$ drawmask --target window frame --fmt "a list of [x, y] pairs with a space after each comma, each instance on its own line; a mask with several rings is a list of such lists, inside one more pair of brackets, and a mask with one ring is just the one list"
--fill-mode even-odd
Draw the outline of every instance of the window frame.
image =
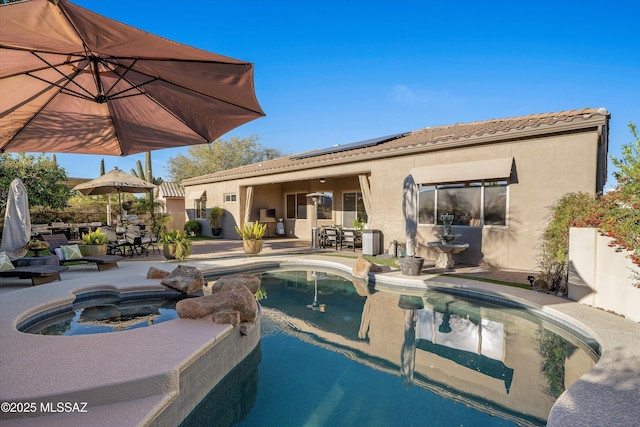
[[[485, 227], [490, 228], [509, 228], [509, 207], [510, 181], [507, 179], [484, 179], [478, 180], [457, 182], [418, 184], [419, 191], [418, 210], [418, 226], [433, 226], [442, 225], [440, 217], [444, 212], [439, 212], [438, 208], [439, 204], [439, 200], [438, 193], [447, 189], [442, 187], [449, 186], [456, 188], [453, 186], [463, 185], [467, 188], [479, 187], [480, 201], [479, 199], [480, 224], [476, 225], [466, 224], [454, 224], [455, 226], [477, 228]], [[497, 183], [504, 188], [504, 224], [486, 224], [485, 215], [487, 189], [490, 188], [492, 183]], [[420, 214], [422, 193], [427, 192], [423, 188], [433, 188], [433, 215], [432, 222], [423, 222], [423, 218]]]
[[[308, 205], [307, 200], [306, 193], [301, 193], [285, 193], [285, 219], [290, 220], [304, 220], [308, 219], [308, 209], [306, 206]], [[289, 198], [293, 196], [293, 204], [294, 216], [290, 216]], [[300, 216], [300, 207], [305, 205], [304, 216]], [[302, 199], [305, 203], [299, 203]]]

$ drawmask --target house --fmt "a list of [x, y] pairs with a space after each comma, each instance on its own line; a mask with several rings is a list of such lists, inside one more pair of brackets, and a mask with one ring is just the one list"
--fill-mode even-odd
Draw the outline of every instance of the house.
[[[419, 189], [418, 236], [418, 253], [428, 260], [435, 260], [437, 253], [427, 245], [442, 228], [441, 214], [454, 214], [452, 232], [461, 235], [456, 242], [469, 243], [470, 248], [454, 256], [457, 262], [531, 271], [535, 269], [541, 233], [545, 227], [550, 206], [565, 193], [579, 191], [594, 194], [602, 191], [607, 176], [608, 126], [610, 115], [607, 109], [586, 109], [431, 127], [410, 132], [306, 152], [185, 180], [183, 184], [188, 199], [196, 198], [200, 217], [206, 217], [207, 208], [218, 206], [227, 211], [223, 224], [223, 238], [237, 238], [233, 226], [246, 221], [268, 220], [269, 235], [273, 235], [274, 218], [283, 218], [286, 235], [311, 240], [312, 228], [335, 224], [350, 227], [356, 218], [367, 220], [369, 228], [380, 230], [383, 237], [382, 249], [395, 240], [402, 244], [405, 240], [405, 223], [403, 213], [403, 181], [411, 173]], [[321, 193], [316, 206], [307, 194]]]
[[167, 225], [167, 229], [172, 229], [183, 230], [185, 222], [185, 194], [184, 189], [180, 184], [171, 182], [163, 182], [156, 188], [155, 201], [162, 204], [161, 212], [171, 215], [172, 219]]

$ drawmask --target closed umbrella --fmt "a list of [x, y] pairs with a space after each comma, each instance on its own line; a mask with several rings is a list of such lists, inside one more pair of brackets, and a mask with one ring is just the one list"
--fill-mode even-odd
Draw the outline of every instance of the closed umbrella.
[[113, 194], [118, 193], [118, 198], [120, 201], [120, 193], [143, 193], [148, 192], [153, 189], [155, 185], [116, 168], [110, 171], [93, 180], [85, 182], [72, 188], [86, 195], [92, 195]]
[[408, 175], [403, 182], [403, 210], [405, 221], [406, 247], [406, 254], [409, 258], [415, 256], [415, 250], [417, 231], [418, 197], [418, 190], [412, 175]]
[[171, 41], [99, 15], [65, 0], [32, 0], [0, 5], [0, 130], [0, 152], [59, 152], [93, 154], [124, 155], [172, 147], [208, 143], [234, 128], [264, 115], [255, 96], [253, 80], [253, 64], [223, 56]]
[[24, 256], [27, 252], [26, 245], [29, 241], [31, 236], [31, 225], [27, 191], [22, 181], [18, 177], [10, 183], [4, 219], [4, 226], [2, 234], [2, 242], [0, 250], [4, 252], [13, 260]]

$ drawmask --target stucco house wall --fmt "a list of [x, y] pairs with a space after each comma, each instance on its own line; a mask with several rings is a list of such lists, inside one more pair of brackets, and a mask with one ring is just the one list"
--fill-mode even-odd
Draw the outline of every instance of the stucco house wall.
[[[207, 207], [221, 206], [231, 214], [225, 217], [224, 238], [237, 238], [232, 226], [244, 221], [248, 187], [252, 188], [252, 204], [247, 217], [250, 221], [258, 220], [260, 208], [276, 209], [276, 217], [285, 218], [287, 194], [298, 193], [333, 192], [333, 213], [331, 219], [317, 221], [318, 226], [338, 224], [349, 228], [352, 224], [343, 224], [342, 196], [344, 192], [361, 192], [359, 175], [367, 175], [372, 197], [368, 228], [381, 230], [383, 238], [382, 247], [386, 249], [391, 240], [405, 243], [405, 224], [402, 207], [404, 178], [413, 170], [426, 171], [434, 167], [451, 166], [444, 169], [446, 177], [440, 184], [465, 181], [457, 179], [457, 173], [469, 177], [468, 166], [492, 160], [512, 160], [511, 171], [503, 178], [507, 179], [507, 225], [454, 226], [452, 232], [462, 235], [457, 241], [470, 243], [469, 249], [455, 256], [457, 262], [488, 265], [502, 268], [535, 271], [540, 235], [545, 226], [550, 206], [565, 193], [581, 191], [593, 194], [602, 190], [606, 177], [609, 113], [604, 109], [587, 109], [428, 128], [384, 139], [373, 145], [361, 144], [305, 157], [296, 155], [183, 181], [186, 191], [207, 189]], [[311, 240], [311, 230], [316, 224], [312, 202], [308, 200], [307, 219], [284, 220], [286, 235]], [[437, 255], [426, 243], [438, 240], [435, 236], [442, 226], [418, 225], [418, 253], [432, 262]], [[226, 203], [218, 196], [234, 192], [238, 194], [237, 203]], [[471, 176], [471, 180], [481, 180], [487, 176]]]

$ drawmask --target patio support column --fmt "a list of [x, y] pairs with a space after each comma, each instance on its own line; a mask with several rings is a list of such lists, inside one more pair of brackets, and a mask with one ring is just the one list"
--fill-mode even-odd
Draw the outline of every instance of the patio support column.
[[250, 220], [250, 215], [252, 207], [253, 199], [253, 186], [247, 186], [245, 190], [245, 197], [244, 218], [244, 224], [248, 223]]

